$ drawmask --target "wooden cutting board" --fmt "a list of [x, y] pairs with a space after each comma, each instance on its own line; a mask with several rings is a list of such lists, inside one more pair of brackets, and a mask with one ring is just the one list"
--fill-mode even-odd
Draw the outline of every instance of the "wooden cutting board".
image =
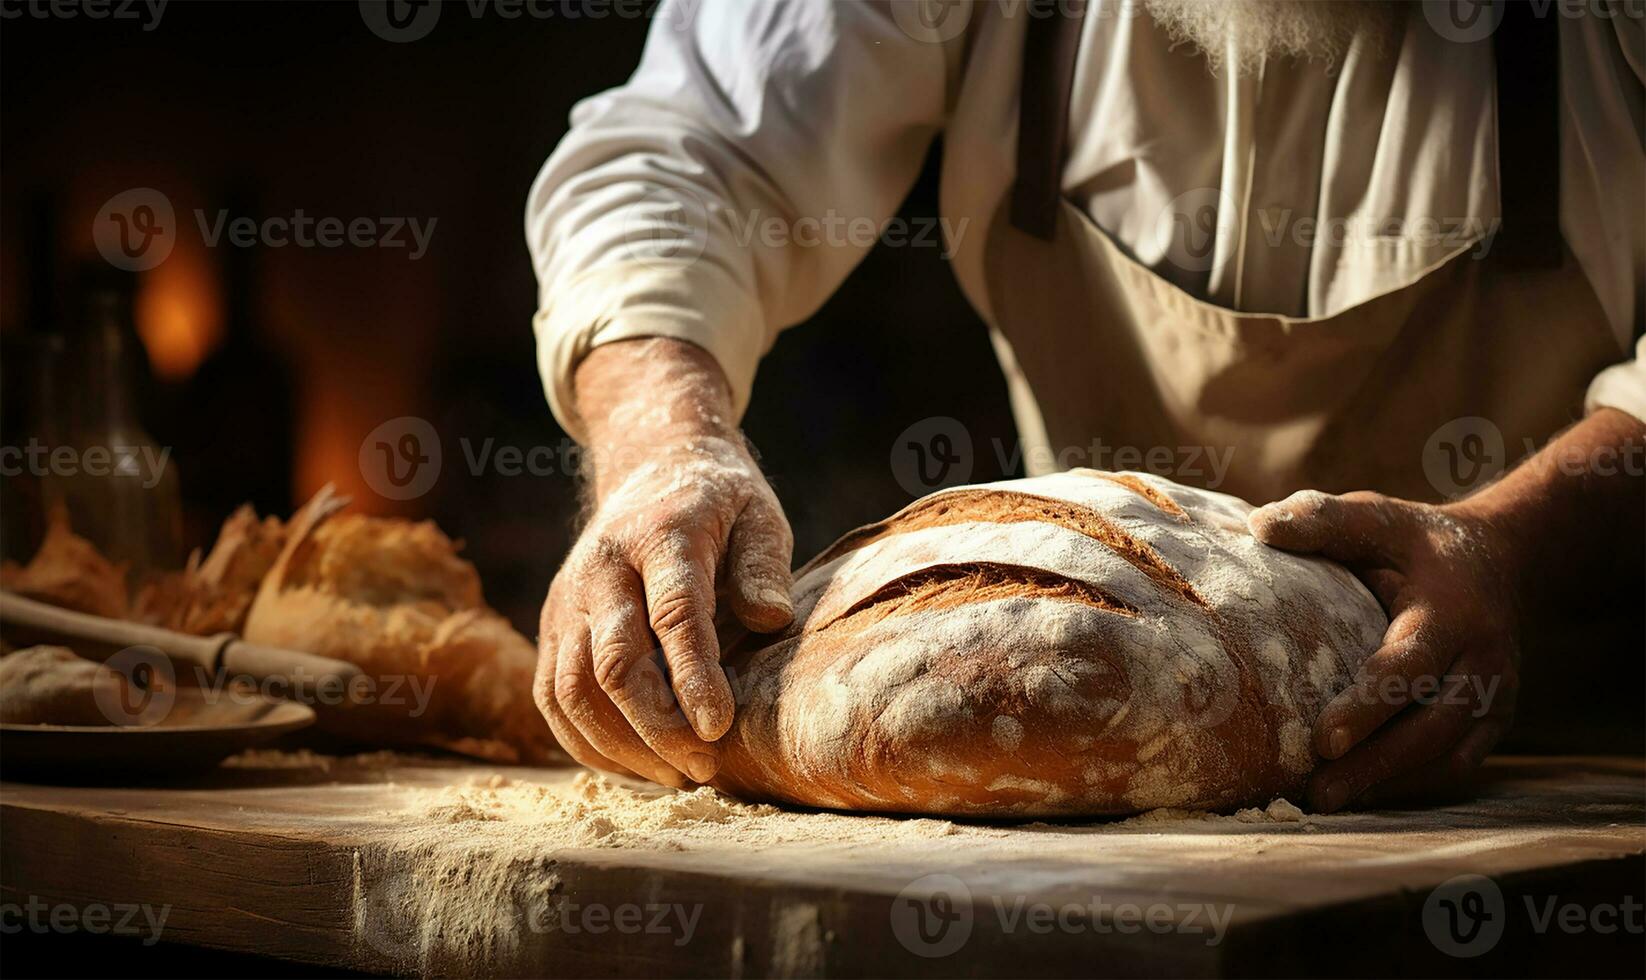
[[[1189, 819], [1000, 826], [770, 811], [579, 779], [574, 771], [508, 768], [379, 754], [348, 760], [262, 752], [193, 782], [130, 789], [0, 784], [0, 898], [9, 903], [166, 906], [163, 940], [377, 972], [581, 976], [1143, 975], [1640, 973], [1646, 946], [1625, 918], [1646, 890], [1646, 769], [1638, 758], [1511, 758], [1492, 760], [1472, 801], [1428, 810], [1310, 817], [1298, 822]], [[612, 802], [639, 807], [630, 825]]]

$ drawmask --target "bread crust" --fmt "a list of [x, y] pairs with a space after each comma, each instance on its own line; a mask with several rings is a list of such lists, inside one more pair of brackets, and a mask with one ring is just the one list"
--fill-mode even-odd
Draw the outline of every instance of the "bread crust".
[[1144, 474], [1078, 470], [1046, 477], [951, 489], [923, 498], [886, 520], [847, 534], [796, 573], [796, 624], [775, 638], [728, 632], [726, 664], [740, 705], [714, 786], [743, 797], [849, 810], [1021, 818], [1128, 814], [1167, 806], [1227, 810], [1299, 791], [1316, 762], [1309, 733], [1316, 716], [1376, 647], [1387, 624], [1377, 600], [1341, 565], [1264, 547], [1246, 531], [1246, 502]]
[[[337, 514], [348, 502], [326, 486], [293, 517], [286, 529], [283, 548], [261, 585], [246, 617], [245, 638], [254, 642], [316, 653], [357, 664], [373, 683], [366, 698], [349, 698], [319, 714], [323, 728], [367, 743], [435, 747], [504, 763], [556, 764], [566, 761], [530, 695], [537, 656], [534, 645], [485, 604], [475, 566], [458, 556], [461, 543], [450, 540], [432, 523]], [[416, 703], [418, 684], [427, 691], [427, 704]]]

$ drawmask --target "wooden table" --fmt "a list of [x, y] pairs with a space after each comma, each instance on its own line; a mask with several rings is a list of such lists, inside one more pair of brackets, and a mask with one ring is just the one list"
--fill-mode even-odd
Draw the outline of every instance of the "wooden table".
[[123, 789], [0, 783], [0, 899], [16, 908], [167, 907], [163, 940], [376, 972], [586, 976], [940, 975], [1635, 974], [1646, 968], [1639, 904], [1646, 889], [1646, 770], [1637, 758], [1514, 758], [1493, 760], [1472, 801], [1428, 810], [1311, 817], [1299, 823], [1192, 820], [982, 827], [815, 814], [782, 825], [822, 828], [835, 839], [721, 840], [712, 822], [634, 846], [607, 847], [613, 838], [557, 840], [551, 824], [527, 851], [501, 848], [498, 821], [424, 805], [440, 787], [475, 785], [502, 771], [518, 792], [570, 793], [574, 773], [381, 756], [367, 762], [222, 769], [189, 783]]

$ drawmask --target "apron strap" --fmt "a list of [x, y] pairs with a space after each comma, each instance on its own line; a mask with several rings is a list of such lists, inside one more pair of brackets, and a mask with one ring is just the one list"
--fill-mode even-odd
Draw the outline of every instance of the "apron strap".
[[1537, 6], [1525, 0], [1509, 0], [1503, 5], [1503, 18], [1493, 36], [1496, 67], [1501, 222], [1492, 247], [1510, 267], [1549, 268], [1561, 266], [1564, 252], [1560, 226], [1560, 89], [1558, 16], [1539, 16]]
[[[1497, 82], [1501, 225], [1494, 237], [1494, 248], [1511, 267], [1558, 267], [1564, 252], [1560, 228], [1560, 160], [1558, 18], [1539, 16], [1534, 5], [1523, 0], [1508, 0], [1504, 5], [1503, 19], [1493, 36]], [[1048, 242], [1055, 236], [1071, 92], [1086, 0], [1044, 3], [1031, 0], [1023, 54], [1016, 172], [1010, 207], [1011, 226]]]
[[1010, 220], [1013, 227], [1049, 242], [1054, 238], [1061, 191], [1064, 148], [1068, 127], [1068, 110], [1086, 0], [1030, 3], [1023, 55], [1016, 175], [1011, 197]]

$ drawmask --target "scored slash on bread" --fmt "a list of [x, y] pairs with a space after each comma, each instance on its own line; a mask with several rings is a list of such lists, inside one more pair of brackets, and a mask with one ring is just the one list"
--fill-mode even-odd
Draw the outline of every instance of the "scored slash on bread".
[[1264, 547], [1246, 531], [1248, 503], [1148, 475], [1079, 470], [1047, 477], [947, 490], [917, 501], [887, 520], [849, 533], [796, 573], [794, 624], [776, 637], [730, 633], [725, 661], [740, 702], [736, 723], [725, 739], [717, 787], [742, 796], [845, 809], [957, 815], [1034, 816], [1122, 814], [1169, 806], [1221, 809], [1261, 803], [1301, 788], [1315, 762], [1308, 732], [1317, 714], [1376, 646], [1387, 623], [1374, 598], [1341, 566]]

